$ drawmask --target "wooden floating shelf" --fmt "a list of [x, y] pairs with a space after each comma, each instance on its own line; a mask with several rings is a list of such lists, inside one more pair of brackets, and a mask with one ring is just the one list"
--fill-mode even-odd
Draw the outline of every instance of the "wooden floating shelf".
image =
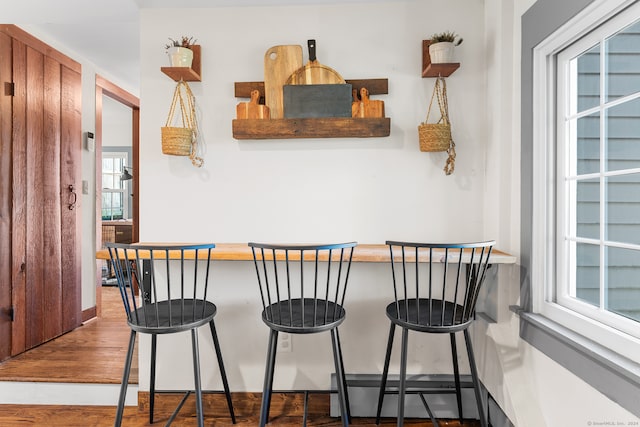
[[175, 81], [184, 80], [182, 81], [201, 82], [201, 45], [194, 45], [190, 48], [193, 52], [193, 61], [191, 67], [161, 67], [161, 71]]
[[432, 42], [429, 40], [423, 40], [422, 48], [423, 52], [422, 59], [422, 77], [440, 77], [438, 76], [446, 77], [450, 76], [452, 73], [460, 67], [460, 63], [445, 63], [435, 64], [431, 63], [431, 60], [429, 52], [429, 46]]
[[385, 137], [390, 135], [390, 118], [302, 118], [298, 119], [274, 119], [270, 120], [252, 119], [234, 119], [232, 125], [234, 138], [239, 140], [260, 139], [324, 138], [352, 138]]
[[[261, 139], [327, 138], [355, 138], [386, 137], [390, 135], [390, 118], [351, 118], [327, 117], [324, 118], [270, 119], [234, 119], [232, 125], [233, 138], [240, 140]], [[368, 79], [346, 80], [358, 93], [363, 86], [368, 90], [370, 95], [388, 94], [388, 78]], [[235, 82], [235, 98], [250, 98], [251, 90], [258, 90], [260, 94], [260, 102], [264, 104], [264, 82]]]

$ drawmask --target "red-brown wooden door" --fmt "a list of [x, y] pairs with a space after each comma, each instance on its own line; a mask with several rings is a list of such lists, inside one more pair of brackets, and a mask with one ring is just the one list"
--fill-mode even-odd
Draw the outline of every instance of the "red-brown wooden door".
[[[80, 65], [34, 39], [12, 26], [0, 26], [0, 30], [12, 36], [11, 51], [12, 70], [11, 101], [11, 172], [7, 173], [4, 165], [0, 175], [11, 179], [11, 194], [8, 198], [3, 192], [0, 200], [11, 199], [10, 277], [12, 315], [10, 349], [6, 343], [0, 343], [0, 359], [20, 353], [73, 329], [81, 324], [80, 223], [80, 211], [81, 99], [81, 84]], [[1, 123], [5, 123], [6, 107], [3, 102]], [[3, 236], [2, 246], [4, 259], [7, 245]], [[3, 308], [6, 290], [0, 289]], [[6, 276], [5, 267], [0, 267], [0, 277]], [[3, 157], [6, 150], [3, 131]], [[7, 330], [0, 323], [0, 331]]]
[[0, 95], [0, 361], [10, 356], [11, 330], [12, 332], [11, 311], [11, 229], [12, 185], [11, 174], [12, 168], [11, 145], [12, 125], [11, 104], [12, 98], [6, 93], [9, 89], [4, 83], [10, 82], [12, 73], [11, 48], [12, 38], [0, 32], [0, 84], [2, 84]]

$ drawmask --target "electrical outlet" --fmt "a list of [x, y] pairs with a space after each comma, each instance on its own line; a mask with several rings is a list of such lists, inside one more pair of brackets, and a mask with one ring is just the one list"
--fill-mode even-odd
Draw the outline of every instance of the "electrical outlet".
[[278, 335], [279, 335], [278, 342], [278, 351], [281, 352], [291, 352], [292, 350], [292, 341], [291, 334], [287, 333], [280, 332]]

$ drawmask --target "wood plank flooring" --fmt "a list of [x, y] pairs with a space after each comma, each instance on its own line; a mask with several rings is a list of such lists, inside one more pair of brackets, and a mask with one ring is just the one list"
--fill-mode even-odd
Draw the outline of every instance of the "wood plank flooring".
[[[102, 287], [103, 309], [102, 317], [89, 322], [74, 331], [12, 359], [0, 364], [0, 381], [66, 382], [120, 384], [129, 333], [120, 304], [117, 288]], [[93, 427], [112, 426], [116, 411], [114, 406], [0, 405], [0, 427], [40, 426], [53, 427]], [[272, 401], [269, 426], [289, 427], [302, 426], [303, 404], [302, 394], [274, 394]], [[238, 427], [258, 426], [260, 406], [260, 393], [232, 393]], [[340, 419], [329, 416], [329, 396], [325, 394], [313, 394], [309, 396], [308, 427], [321, 427], [342, 426]], [[205, 427], [232, 426], [223, 394], [206, 394], [204, 398]], [[150, 426], [146, 400], [141, 395], [139, 407], [126, 407], [123, 426], [128, 427]], [[182, 396], [160, 394], [156, 398], [155, 425], [164, 425]], [[195, 405], [191, 396], [172, 425], [177, 426], [196, 426]], [[352, 426], [375, 426], [375, 420], [370, 418], [353, 418]], [[405, 420], [406, 427], [433, 426], [428, 420]], [[459, 421], [439, 420], [439, 426], [460, 427]], [[387, 426], [396, 425], [396, 419], [386, 418], [379, 425]], [[137, 382], [137, 362], [133, 361], [132, 382]], [[480, 423], [468, 421], [461, 425], [468, 427], [477, 427]]]
[[[39, 426], [56, 427], [103, 427], [112, 426], [116, 408], [105, 406], [74, 406], [0, 405], [0, 424], [4, 427]], [[274, 402], [272, 403], [269, 427], [298, 427], [302, 425], [302, 420], [301, 399], [274, 395]], [[234, 404], [237, 420], [236, 426], [240, 427], [257, 426], [259, 422], [260, 395], [256, 394], [248, 398], [246, 393], [241, 393], [239, 397], [234, 394]], [[154, 424], [148, 423], [148, 412], [127, 406], [122, 426], [127, 427], [163, 426], [172, 412], [156, 408]], [[326, 411], [328, 407], [328, 397], [314, 404], [310, 402], [308, 421], [308, 427], [335, 427], [342, 426], [341, 419], [330, 417]], [[223, 398], [216, 396], [215, 410], [205, 410], [205, 426], [209, 427], [232, 426]], [[171, 425], [178, 427], [188, 427], [197, 426], [193, 408], [184, 407], [179, 415]], [[450, 420], [437, 420], [440, 427], [479, 427], [477, 421], [467, 421], [463, 424]], [[376, 427], [374, 418], [354, 418], [350, 425], [362, 427]], [[432, 422], [425, 420], [414, 420], [406, 419], [404, 425], [408, 427], [432, 427]], [[396, 419], [385, 418], [381, 421], [380, 426], [396, 426]], [[211, 402], [207, 395], [205, 408], [211, 408]]]
[[[101, 317], [91, 320], [73, 331], [19, 355], [0, 364], [0, 381], [58, 382], [75, 383], [120, 384], [130, 331], [126, 321], [117, 287], [102, 287], [103, 312]], [[130, 383], [136, 384], [138, 380], [137, 350], [132, 365]]]

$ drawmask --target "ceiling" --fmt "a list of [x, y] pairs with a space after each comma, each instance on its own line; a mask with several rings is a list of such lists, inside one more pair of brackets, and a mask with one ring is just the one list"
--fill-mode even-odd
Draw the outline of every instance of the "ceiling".
[[[331, 4], [364, 2], [373, 0], [179, 0], [95, 0], [0, 0], [1, 20], [7, 24], [15, 24], [45, 41], [62, 45], [66, 47], [70, 56], [75, 53], [96, 65], [98, 69], [103, 71], [106, 78], [114, 78], [135, 94], [139, 94], [140, 78], [139, 47], [139, 9], [144, 8], [174, 8], [178, 3], [180, 8], [205, 7], [219, 7], [274, 6], [312, 4]], [[132, 48], [123, 50], [122, 46], [127, 46]]]
[[[139, 93], [140, 78], [139, 53], [139, 8], [134, 0], [5, 0], [0, 0], [1, 19], [4, 23], [17, 25], [46, 42], [65, 46], [65, 53], [73, 57], [74, 53], [95, 64], [97, 68], [105, 71], [106, 78], [116, 78], [132, 92]], [[133, 48], [123, 50], [122, 45]]]

